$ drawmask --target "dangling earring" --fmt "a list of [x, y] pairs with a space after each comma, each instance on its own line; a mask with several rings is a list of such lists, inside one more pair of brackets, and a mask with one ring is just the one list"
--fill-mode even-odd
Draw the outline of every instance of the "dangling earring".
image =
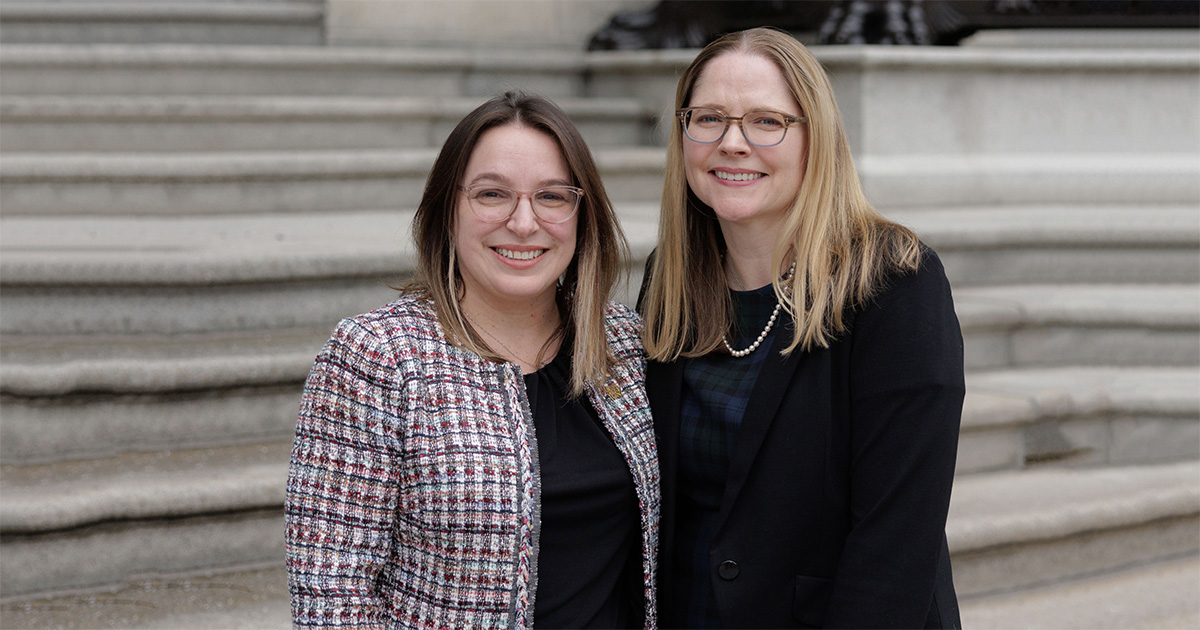
[[446, 280], [450, 298], [455, 300], [456, 302], [462, 299], [463, 295], [460, 296], [457, 281], [458, 276], [457, 269], [456, 250], [452, 239], [449, 244], [449, 248], [447, 272]]

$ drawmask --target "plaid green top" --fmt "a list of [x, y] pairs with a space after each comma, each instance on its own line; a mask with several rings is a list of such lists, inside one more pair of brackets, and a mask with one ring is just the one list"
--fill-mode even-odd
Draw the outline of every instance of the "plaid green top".
[[[684, 370], [680, 417], [677, 526], [674, 564], [675, 590], [672, 600], [677, 608], [671, 617], [689, 628], [719, 628], [720, 622], [712, 595], [711, 581], [716, 567], [709, 567], [709, 548], [717, 523], [730, 460], [733, 454], [738, 431], [753, 389], [777, 331], [782, 325], [781, 317], [758, 349], [749, 355], [739, 358], [723, 352], [689, 360]], [[759, 289], [745, 292], [731, 291], [734, 306], [736, 330], [729, 337], [730, 345], [740, 350], [753, 343], [767, 323], [777, 302], [772, 284]]]

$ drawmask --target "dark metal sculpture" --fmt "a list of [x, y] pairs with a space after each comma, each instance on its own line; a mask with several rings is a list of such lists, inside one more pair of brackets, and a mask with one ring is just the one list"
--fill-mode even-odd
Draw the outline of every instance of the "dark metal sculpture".
[[1195, 0], [839, 0], [802, 2], [782, 0], [662, 0], [648, 11], [619, 13], [590, 39], [588, 50], [609, 50], [701, 47], [720, 34], [766, 24], [797, 33], [808, 33], [816, 43], [832, 44], [955, 45], [981, 29], [1026, 28], [1200, 28], [1200, 3]]
[[721, 33], [764, 25], [772, 25], [789, 30], [808, 30], [809, 25], [818, 24], [825, 14], [837, 3], [832, 1], [794, 2], [783, 0], [663, 0], [647, 11], [619, 13], [592, 37], [588, 45], [588, 50], [612, 50], [702, 47]]

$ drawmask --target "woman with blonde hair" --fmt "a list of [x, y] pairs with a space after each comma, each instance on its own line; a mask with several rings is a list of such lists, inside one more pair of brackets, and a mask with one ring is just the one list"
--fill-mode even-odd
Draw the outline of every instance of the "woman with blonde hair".
[[953, 477], [964, 388], [961, 334], [941, 261], [912, 232], [879, 216], [863, 195], [829, 79], [813, 55], [785, 32], [760, 27], [724, 36], [707, 46], [680, 77], [676, 94], [677, 123], [671, 133], [657, 250], [649, 263], [640, 303], [649, 358], [647, 384], [658, 437], [663, 479], [663, 534], [660, 552], [660, 614], [663, 627], [792, 627], [931, 628], [958, 627], [959, 619], [944, 531]]
[[393, 303], [341, 322], [317, 358], [305, 386], [292, 454], [285, 509], [287, 566], [295, 627], [450, 628], [598, 627], [609, 628], [654, 627], [659, 480], [653, 430], [644, 389], [645, 363], [637, 314], [607, 298], [621, 270], [625, 242], [589, 151], [578, 131], [558, 107], [543, 98], [508, 92], [477, 107], [453, 129], [433, 166], [413, 223], [419, 263], [416, 278]]

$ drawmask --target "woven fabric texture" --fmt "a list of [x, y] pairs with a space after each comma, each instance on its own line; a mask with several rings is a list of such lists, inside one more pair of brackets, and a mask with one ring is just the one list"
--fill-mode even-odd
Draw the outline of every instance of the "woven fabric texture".
[[[447, 341], [430, 302], [411, 294], [371, 312], [341, 321], [315, 361], [304, 390], [292, 453], [286, 500], [286, 561], [295, 627], [454, 628], [530, 628], [536, 599], [540, 495], [536, 437], [520, 367], [490, 362]], [[610, 302], [606, 312], [606, 338], [618, 362], [605, 381], [588, 387], [588, 397], [631, 468], [641, 510], [646, 628], [656, 627], [655, 594], [660, 499], [659, 474], [653, 428], [644, 386], [645, 364], [638, 316], [625, 306]]]

